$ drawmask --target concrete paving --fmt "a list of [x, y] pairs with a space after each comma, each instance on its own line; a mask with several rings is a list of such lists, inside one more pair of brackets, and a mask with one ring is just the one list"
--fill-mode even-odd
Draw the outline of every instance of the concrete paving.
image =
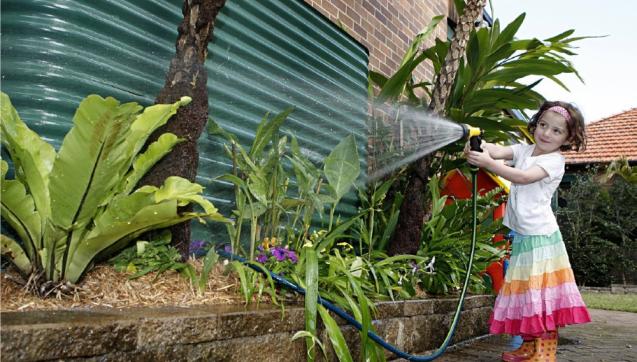
[[[589, 309], [593, 321], [587, 324], [571, 326], [561, 329], [557, 357], [557, 361], [598, 362], [615, 362], [624, 361], [637, 362], [637, 313], [621, 312]], [[503, 351], [516, 349], [521, 344], [521, 339], [500, 335], [481, 338], [451, 347], [442, 357], [436, 360], [440, 362], [484, 362], [499, 361]]]

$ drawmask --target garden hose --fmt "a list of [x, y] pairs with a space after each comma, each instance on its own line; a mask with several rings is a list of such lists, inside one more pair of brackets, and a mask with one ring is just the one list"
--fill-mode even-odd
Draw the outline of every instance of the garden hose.
[[[467, 272], [462, 290], [456, 310], [448, 333], [442, 344], [433, 354], [425, 356], [412, 355], [401, 350], [386, 341], [372, 331], [368, 331], [368, 337], [387, 350], [399, 357], [407, 360], [420, 362], [431, 361], [439, 357], [444, 353], [453, 337], [459, 320], [460, 313], [463, 307], [465, 297], [470, 278], [475, 251], [477, 231], [477, 168], [471, 168], [472, 190], [472, 213], [473, 219], [471, 241], [471, 250]], [[360, 331], [363, 327], [356, 319], [337, 306], [319, 296], [318, 303], [345, 320]], [[306, 290], [276, 273], [268, 271], [272, 279], [281, 285], [302, 295], [306, 294]], [[218, 253], [220, 256], [246, 264], [254, 270], [260, 272], [264, 273], [264, 270], [249, 262], [244, 258], [225, 251], [219, 248]]]

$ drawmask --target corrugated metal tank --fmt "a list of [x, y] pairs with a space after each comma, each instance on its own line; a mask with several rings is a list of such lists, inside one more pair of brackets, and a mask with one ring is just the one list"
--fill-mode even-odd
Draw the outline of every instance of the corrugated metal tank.
[[[367, 52], [363, 47], [302, 1], [270, 0], [266, 1], [228, 0], [217, 19], [207, 62], [210, 115], [227, 130], [236, 134], [245, 146], [251, 143], [258, 123], [266, 112], [276, 113], [292, 105], [295, 109], [282, 130], [297, 135], [302, 148], [322, 159], [345, 136], [354, 132], [357, 139], [362, 170], [366, 169], [366, 129]], [[163, 85], [164, 77], [173, 54], [177, 27], [182, 18], [180, 0], [117, 1], [105, 0], [87, 2], [76, 0], [2, 0], [2, 90], [9, 95], [21, 116], [29, 126], [57, 148], [70, 127], [73, 113], [82, 98], [92, 93], [150, 106]], [[206, 187], [206, 195], [225, 215], [229, 215], [233, 202], [232, 188], [213, 179], [231, 169], [222, 147], [222, 140], [203, 134], [199, 142], [200, 160], [197, 181]], [[225, 230], [219, 225], [195, 226], [193, 238], [226, 240]], [[344, 215], [354, 212], [355, 196], [351, 192], [340, 209]]]

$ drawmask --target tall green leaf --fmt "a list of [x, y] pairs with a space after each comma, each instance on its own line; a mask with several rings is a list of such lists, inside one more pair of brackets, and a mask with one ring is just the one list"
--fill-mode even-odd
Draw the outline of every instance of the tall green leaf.
[[279, 129], [288, 116], [294, 109], [292, 106], [279, 113], [270, 122], [268, 119], [268, 115], [267, 113], [260, 123], [256, 132], [254, 141], [249, 153], [250, 157], [260, 157], [261, 153], [267, 144], [271, 142], [273, 137], [278, 134]]
[[350, 189], [360, 173], [360, 164], [355, 140], [353, 135], [349, 135], [339, 143], [329, 155], [325, 158], [324, 170], [326, 177], [329, 183], [333, 188], [336, 194], [337, 201], [341, 199]]
[[405, 53], [401, 62], [400, 67], [402, 67], [413, 59], [422, 46], [422, 44], [427, 38], [434, 30], [439, 23], [446, 17], [442, 15], [438, 15], [433, 17], [430, 23], [414, 37], [414, 39]]
[[319, 313], [324, 324], [330, 340], [335, 352], [338, 359], [342, 362], [351, 362], [353, 361], [344, 337], [338, 325], [334, 319], [329, 315], [329, 313], [323, 306], [319, 305], [318, 308]]
[[0, 106], [1, 142], [6, 146], [14, 165], [17, 177], [28, 189], [42, 218], [50, 216], [49, 187], [49, 177], [55, 158], [55, 151], [53, 147], [44, 141], [22, 121], [6, 93], [0, 91]]
[[149, 145], [145, 152], [136, 157], [133, 163], [132, 169], [125, 177], [122, 188], [122, 193], [129, 194], [134, 188], [142, 177], [160, 160], [172, 150], [174, 146], [184, 140], [171, 133], [164, 133], [157, 140]]
[[[305, 298], [305, 330], [314, 335], [316, 335], [317, 325], [317, 308], [319, 295], [318, 290], [319, 273], [318, 272], [318, 261], [316, 252], [312, 247], [308, 246], [304, 247], [306, 272], [305, 273], [305, 287], [306, 291]], [[313, 341], [307, 338], [306, 339], [306, 344], [308, 351], [308, 360], [312, 362], [315, 358], [315, 353], [313, 349]]]
[[42, 227], [42, 221], [39, 213], [37, 212], [33, 198], [27, 193], [23, 184], [16, 180], [6, 180], [3, 173], [1, 188], [1, 213], [2, 217], [13, 229], [18, 235], [23, 242], [28, 255], [31, 260], [35, 259], [37, 255], [36, 250], [41, 247]]
[[121, 160], [110, 158], [110, 152], [118, 145], [119, 139], [130, 125], [135, 114], [142, 108], [135, 103], [121, 104], [112, 97], [105, 98], [95, 95], [90, 95], [82, 101], [74, 117], [74, 126], [65, 137], [51, 172], [50, 181], [51, 203], [51, 217], [54, 224], [65, 230], [70, 230], [78, 224], [87, 224], [88, 218], [97, 208], [121, 176], [117, 174]]
[[14, 240], [3, 234], [0, 234], [0, 254], [7, 257], [11, 259], [14, 264], [20, 270], [22, 274], [29, 275], [32, 271], [32, 265], [29, 257], [25, 253], [21, 246]]

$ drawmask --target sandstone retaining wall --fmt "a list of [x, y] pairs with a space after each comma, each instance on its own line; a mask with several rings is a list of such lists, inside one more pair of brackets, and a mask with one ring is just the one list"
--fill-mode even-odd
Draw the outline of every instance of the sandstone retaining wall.
[[[9, 312], [1, 313], [1, 357], [5, 361], [44, 360], [140, 361], [188, 361], [197, 360], [220, 361], [305, 361], [305, 343], [303, 339], [291, 341], [293, 334], [304, 329], [303, 307], [286, 307], [283, 315], [278, 307], [203, 306], [185, 308], [172, 307], [117, 310], [88, 310]], [[456, 306], [456, 299], [429, 299], [421, 300], [377, 303], [378, 313], [374, 326], [378, 334], [401, 349], [416, 353], [437, 348], [445, 337]], [[487, 334], [487, 323], [494, 300], [494, 296], [470, 296], [466, 299], [459, 326], [454, 337], [454, 343]], [[357, 330], [339, 320], [355, 361], [357, 357], [359, 340]], [[325, 345], [329, 345], [324, 330], [321, 335]], [[336, 360], [331, 352], [327, 354], [330, 360]]]

